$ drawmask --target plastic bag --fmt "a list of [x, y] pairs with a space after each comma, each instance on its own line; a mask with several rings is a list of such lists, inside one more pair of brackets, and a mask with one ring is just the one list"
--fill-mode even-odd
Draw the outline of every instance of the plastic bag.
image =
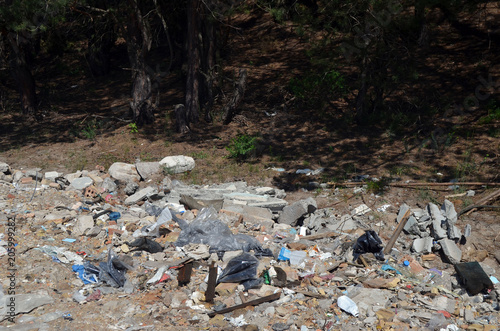
[[160, 215], [155, 223], [147, 226], [142, 227], [141, 229], [137, 229], [133, 234], [133, 237], [158, 237], [159, 235], [159, 230], [160, 226], [166, 223], [170, 220], [172, 219], [172, 215], [169, 209], [168, 208], [164, 208]]
[[263, 249], [259, 242], [253, 237], [243, 234], [238, 234], [234, 235], [226, 224], [217, 219], [218, 215], [214, 207], [203, 208], [196, 219], [189, 224], [175, 217], [173, 218], [179, 225], [182, 230], [175, 245], [182, 247], [190, 243], [203, 244], [210, 246], [210, 253], [240, 250], [247, 252], [253, 249], [257, 256], [273, 256], [272, 252], [268, 249]]
[[383, 251], [382, 242], [375, 231], [370, 230], [365, 232], [366, 233], [359, 237], [353, 248], [353, 261], [356, 261], [359, 257], [361, 255], [365, 253], [373, 253], [375, 257], [379, 260], [384, 261], [384, 256]]
[[116, 254], [110, 249], [108, 255], [108, 262], [101, 262], [99, 266], [95, 266], [87, 262], [84, 263], [84, 267], [85, 273], [97, 275], [99, 280], [104, 282], [113, 287], [123, 287], [126, 281], [125, 273], [127, 269], [132, 269], [132, 267], [123, 262], [119, 260]]
[[254, 279], [256, 279], [257, 269], [259, 262], [257, 258], [252, 255], [248, 253], [243, 253], [230, 260], [220, 276], [217, 281], [217, 284], [222, 283], [237, 283]]
[[150, 253], [155, 253], [162, 252], [163, 250], [162, 246], [158, 243], [150, 239], [143, 237], [137, 239], [130, 243], [128, 243], [127, 242], [128, 246], [137, 248], [137, 250], [142, 250], [146, 251]]

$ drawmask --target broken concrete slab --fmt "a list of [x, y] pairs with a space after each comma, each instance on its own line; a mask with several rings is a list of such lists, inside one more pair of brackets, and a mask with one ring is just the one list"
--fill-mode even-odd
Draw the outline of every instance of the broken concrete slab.
[[447, 221], [453, 224], [455, 224], [456, 223], [458, 218], [457, 213], [455, 210], [454, 204], [450, 201], [446, 199], [445, 198], [444, 202], [441, 207], [441, 213], [446, 217]]
[[89, 177], [81, 177], [77, 178], [73, 179], [75, 180], [70, 181], [70, 185], [75, 189], [80, 190], [82, 190], [89, 186], [93, 184], [95, 182]]
[[307, 199], [298, 201], [289, 206], [285, 207], [282, 212], [278, 219], [278, 223], [289, 224], [293, 226], [296, 225], [297, 221], [301, 218], [308, 214], [313, 213], [317, 208], [316, 202], [312, 197]]
[[79, 216], [74, 227], [72, 234], [75, 236], [80, 236], [84, 234], [86, 230], [88, 230], [94, 227], [94, 220], [92, 216], [90, 215], [81, 215], [83, 216]]
[[161, 167], [159, 162], [136, 162], [135, 165], [138, 173], [144, 181], [145, 180], [146, 180], [157, 174], [161, 172]]
[[447, 239], [443, 239], [438, 241], [441, 246], [443, 252], [450, 263], [455, 264], [460, 262], [462, 256], [462, 252], [458, 246], [456, 245], [454, 241]]
[[406, 233], [413, 235], [420, 235], [421, 233], [417, 220], [412, 216], [410, 216], [408, 220], [403, 229]]
[[419, 238], [413, 241], [412, 250], [417, 253], [422, 254], [427, 254], [432, 252], [433, 242], [433, 238], [431, 237], [427, 237], [423, 238]]
[[403, 203], [400, 207], [397, 218], [396, 222], [399, 224], [404, 217], [408, 210], [410, 210], [410, 208], [407, 204]]
[[156, 189], [150, 186], [147, 187], [143, 189], [142, 189], [125, 199], [125, 204], [127, 205], [131, 205], [143, 200], [144, 199], [148, 196], [155, 193]]
[[140, 177], [135, 166], [136, 165], [120, 162], [115, 162], [109, 167], [108, 172], [112, 178], [124, 182], [130, 181], [134, 181], [138, 182], [140, 179]]

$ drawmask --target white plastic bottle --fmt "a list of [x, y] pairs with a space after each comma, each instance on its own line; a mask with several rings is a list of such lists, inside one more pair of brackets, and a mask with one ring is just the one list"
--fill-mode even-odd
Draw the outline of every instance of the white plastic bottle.
[[338, 297], [337, 302], [337, 306], [338, 304], [339, 308], [346, 312], [351, 314], [356, 317], [358, 317], [359, 313], [359, 312], [358, 308], [355, 302], [347, 296], [343, 295], [345, 296], [342, 296]]

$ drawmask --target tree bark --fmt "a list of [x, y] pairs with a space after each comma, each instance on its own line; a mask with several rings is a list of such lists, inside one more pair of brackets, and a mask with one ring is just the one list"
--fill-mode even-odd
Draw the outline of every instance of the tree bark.
[[224, 110], [224, 124], [229, 124], [235, 115], [235, 111], [238, 106], [243, 98], [246, 89], [247, 71], [246, 69], [239, 69], [239, 77], [237, 82], [234, 93], [230, 101], [225, 105]]
[[199, 32], [198, 23], [200, 20], [200, 0], [191, 0], [188, 2], [187, 13], [187, 23], [188, 27], [187, 40], [188, 68], [185, 99], [186, 115], [188, 124], [192, 123], [194, 124], [198, 122], [199, 118], [199, 73], [200, 65], [199, 42], [198, 36]]
[[176, 120], [176, 128], [177, 132], [182, 133], [186, 133], [190, 131], [188, 125], [187, 127], [186, 112], [184, 105], [183, 104], [179, 104], [175, 106], [175, 111], [174, 109]]
[[38, 105], [36, 93], [36, 85], [27, 60], [29, 45], [29, 40], [18, 34], [8, 33], [8, 39], [11, 46], [10, 59], [11, 74], [17, 86], [20, 96], [21, 106], [23, 115], [30, 117], [36, 116]]
[[201, 63], [204, 76], [204, 81], [201, 98], [201, 104], [203, 105], [206, 122], [211, 122], [211, 117], [210, 113], [212, 109], [214, 100], [213, 89], [216, 71], [216, 37], [213, 18], [205, 16], [202, 34], [203, 38], [203, 55]]
[[130, 104], [133, 120], [139, 126], [154, 122], [154, 111], [158, 102], [153, 100], [153, 94], [150, 74], [147, 69], [146, 60], [147, 53], [150, 49], [152, 41], [151, 32], [147, 23], [143, 18], [137, 0], [130, 0], [130, 2], [133, 12], [128, 14], [127, 31], [127, 49], [131, 66], [133, 71], [132, 100]]

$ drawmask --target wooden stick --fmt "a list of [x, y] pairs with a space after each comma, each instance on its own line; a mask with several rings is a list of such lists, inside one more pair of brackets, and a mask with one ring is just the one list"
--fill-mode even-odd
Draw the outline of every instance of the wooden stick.
[[205, 301], [208, 302], [213, 302], [213, 300], [215, 296], [215, 292], [217, 276], [217, 265], [216, 267], [213, 261], [211, 265], [209, 268], [209, 273], [207, 285], [207, 289], [205, 293]]
[[500, 189], [495, 191], [489, 195], [477, 201], [477, 203], [473, 206], [467, 207], [471, 209], [469, 211], [465, 210], [465, 209], [459, 212], [459, 216], [464, 213], [467, 215], [471, 214], [472, 212], [476, 210], [479, 206], [487, 204], [489, 201], [493, 201], [495, 199], [500, 196]]
[[385, 254], [389, 254], [406, 223], [411, 213], [411, 209], [408, 209], [405, 213], [400, 223], [394, 232], [383, 252]]
[[310, 235], [301, 237], [301, 239], [311, 240], [327, 238], [340, 236], [339, 235], [341, 234], [334, 232], [327, 232], [325, 233]]
[[281, 295], [281, 292], [278, 292], [271, 295], [260, 298], [253, 300], [237, 305], [208, 313], [208, 316], [211, 317], [215, 316], [217, 314], [224, 314], [233, 311], [237, 309], [244, 308], [248, 306], [253, 306], [266, 302], [270, 302], [279, 299]]
[[[484, 186], [482, 185], [491, 186], [500, 186], [500, 183], [475, 182], [452, 182], [430, 183], [424, 183], [420, 182], [406, 183], [395, 182], [393, 183], [387, 183], [386, 186], [401, 187], [406, 187], [429, 186], [452, 186], [456, 185], [469, 186]], [[366, 185], [366, 182], [344, 182], [342, 183], [328, 182], [327, 185], [346, 186], [359, 186]]]

